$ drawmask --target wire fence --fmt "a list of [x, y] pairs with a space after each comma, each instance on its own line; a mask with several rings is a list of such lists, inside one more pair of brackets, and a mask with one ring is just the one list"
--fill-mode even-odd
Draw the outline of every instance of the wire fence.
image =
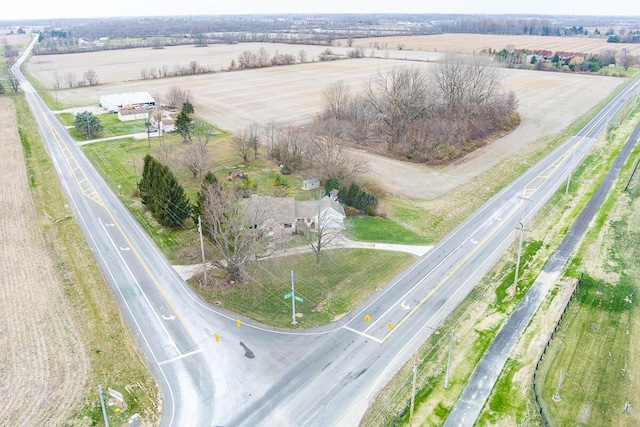
[[544, 413], [543, 409], [541, 405], [536, 383], [538, 371], [541, 363], [563, 319], [565, 314], [579, 287], [583, 277], [582, 273], [579, 279], [578, 279], [570, 297], [567, 301], [563, 310], [538, 360], [534, 371], [532, 385], [533, 383], [533, 391], [537, 409], [545, 427], [549, 427], [550, 425], [547, 417]]

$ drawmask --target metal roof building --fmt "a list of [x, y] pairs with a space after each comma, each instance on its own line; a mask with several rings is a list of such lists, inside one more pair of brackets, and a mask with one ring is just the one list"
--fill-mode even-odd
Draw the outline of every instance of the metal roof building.
[[148, 92], [135, 92], [131, 93], [127, 93], [104, 95], [100, 97], [100, 106], [107, 110], [116, 111], [122, 108], [131, 108], [134, 106], [138, 106], [155, 105], [155, 101]]

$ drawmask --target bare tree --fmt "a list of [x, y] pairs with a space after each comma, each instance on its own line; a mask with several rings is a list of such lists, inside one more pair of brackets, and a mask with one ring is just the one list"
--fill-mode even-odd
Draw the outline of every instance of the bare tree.
[[396, 145], [402, 143], [407, 130], [410, 124], [419, 118], [424, 116], [426, 112], [428, 83], [426, 75], [416, 68], [411, 69], [405, 68], [395, 68], [387, 74], [378, 73], [369, 83], [365, 95], [368, 103], [376, 113], [377, 119], [383, 126], [382, 130], [386, 134], [389, 150], [393, 151]]
[[454, 111], [465, 105], [482, 105], [488, 102], [495, 93], [500, 84], [501, 79], [497, 68], [488, 66], [480, 59], [476, 58], [469, 60], [457, 55], [447, 54], [439, 64], [434, 68], [433, 75], [434, 85], [438, 91], [436, 95], [444, 105], [447, 110]]
[[316, 264], [320, 264], [322, 251], [331, 245], [341, 234], [341, 228], [336, 222], [332, 215], [331, 205], [338, 204], [327, 197], [317, 199], [317, 220], [312, 230], [307, 232], [308, 243], [312, 250], [315, 256]]
[[67, 84], [69, 88], [73, 88], [76, 84], [76, 77], [75, 73], [71, 72], [67, 72], [65, 75], [65, 81]]
[[211, 127], [206, 123], [200, 121], [194, 122], [193, 134], [198, 142], [202, 143], [206, 145], [209, 143], [212, 136], [212, 131]]
[[13, 65], [15, 62], [15, 58], [9, 58], [4, 66], [4, 70], [5, 78], [8, 82], [14, 93], [18, 93], [18, 91], [20, 84], [20, 75], [13, 69]]
[[92, 69], [88, 69], [83, 75], [84, 80], [89, 86], [93, 86], [98, 85], [99, 81], [98, 80], [97, 73]]
[[278, 122], [272, 120], [262, 127], [262, 139], [263, 143], [267, 149], [267, 154], [270, 158], [275, 159], [274, 153], [277, 147], [277, 137], [279, 130], [281, 126]]
[[625, 71], [630, 67], [636, 65], [634, 64], [638, 63], [638, 58], [633, 55], [629, 53], [624, 53], [619, 55], [618, 56], [618, 64], [622, 67], [623, 67]]
[[189, 90], [183, 90], [178, 87], [174, 86], [170, 88], [170, 89], [167, 95], [167, 103], [172, 107], [176, 108], [180, 108], [183, 104], [189, 100], [190, 92]]
[[340, 137], [336, 134], [324, 133], [316, 133], [311, 135], [309, 143], [306, 147], [307, 164], [311, 173], [320, 180], [325, 181], [333, 176], [337, 177], [339, 181], [344, 183], [351, 182], [357, 177], [363, 176], [368, 170], [368, 163], [364, 160], [353, 156], [344, 146]]
[[307, 60], [307, 54], [305, 50], [300, 50], [298, 53], [299, 58], [301, 63], [305, 63]]
[[199, 65], [197, 61], [190, 61], [190, 62], [189, 66], [191, 70], [191, 74], [197, 74], [199, 69]]
[[52, 83], [55, 90], [60, 89], [61, 83], [61, 78], [59, 72], [56, 70], [51, 73]]
[[270, 56], [267, 50], [263, 47], [261, 47], [258, 52], [257, 57], [257, 62], [259, 67], [263, 67], [271, 65], [270, 64]]
[[253, 152], [256, 158], [259, 144], [260, 127], [256, 124], [252, 124], [232, 137], [231, 144], [234, 149], [242, 158], [244, 162], [248, 162], [250, 153]]
[[143, 80], [145, 80], [149, 78], [149, 73], [147, 69], [146, 68], [142, 68], [140, 72], [140, 78]]
[[154, 156], [158, 161], [167, 166], [171, 169], [173, 169], [177, 166], [178, 160], [176, 154], [175, 145], [160, 145], [158, 149], [154, 151]]
[[339, 80], [325, 89], [323, 93], [326, 103], [325, 113], [328, 117], [332, 117], [337, 119], [344, 118], [350, 99], [349, 87], [341, 80]]
[[241, 284], [245, 278], [245, 266], [265, 250], [268, 234], [263, 226], [266, 218], [260, 203], [251, 203], [251, 199], [242, 199], [239, 191], [234, 185], [222, 186], [208, 183], [202, 186], [200, 202], [203, 232], [212, 245], [217, 259], [213, 263], [225, 271], [229, 280]]
[[242, 69], [246, 69], [255, 68], [258, 61], [257, 56], [253, 52], [249, 51], [244, 51], [239, 55], [238, 62], [238, 68]]
[[200, 142], [194, 142], [188, 144], [184, 147], [182, 160], [184, 165], [192, 174], [192, 178], [195, 179], [201, 178], [206, 170], [210, 161], [210, 154], [206, 143]]

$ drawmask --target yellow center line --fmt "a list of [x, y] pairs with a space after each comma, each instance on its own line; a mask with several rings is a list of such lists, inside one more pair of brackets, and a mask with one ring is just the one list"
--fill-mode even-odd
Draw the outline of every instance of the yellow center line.
[[[385, 341], [402, 325], [440, 288], [498, 231], [501, 227], [495, 227], [487, 237], [477, 244], [473, 250], [460, 262], [414, 307], [391, 329], [387, 333], [381, 340]], [[531, 198], [546, 182], [549, 178], [555, 174], [561, 164], [563, 164], [569, 155], [573, 153], [577, 148], [588, 136], [583, 136], [556, 160], [539, 174], [528, 182], [522, 190], [523, 197], [527, 199]], [[597, 121], [587, 130], [587, 134], [604, 120], [605, 115]], [[514, 216], [520, 207], [517, 207], [510, 212], [506, 218], [507, 220]], [[534, 182], [539, 180], [543, 180], [533, 187], [529, 188]]]
[[[439, 289], [480, 249], [501, 227], [495, 227], [485, 238], [476, 245], [473, 250], [446, 275], [426, 296], [403, 317], [394, 328], [389, 330], [382, 340], [385, 341], [402, 325]], [[506, 221], [513, 217], [520, 207], [517, 207], [510, 212], [504, 219]]]
[[[87, 195], [87, 191], [91, 191], [95, 196], [89, 198], [95, 201], [105, 209], [110, 219], [115, 225], [128, 245], [131, 249], [142, 266], [152, 280], [156, 288], [161, 294], [175, 315], [189, 335], [194, 344], [190, 348], [199, 347], [198, 342], [192, 332], [186, 325], [180, 313], [160, 285], [158, 280], [140, 254], [136, 248], [132, 243], [109, 208], [105, 205], [81, 167], [69, 149], [64, 144], [64, 142], [49, 120], [45, 115], [41, 107], [39, 106], [44, 118], [48, 125], [59, 147], [69, 153], [69, 157], [66, 160], [70, 168], [69, 160], [73, 160], [76, 165], [76, 169], [80, 171], [83, 177], [80, 182], [74, 173], [74, 178], [83, 194]], [[86, 181], [90, 186], [90, 190], [84, 190], [80, 183]]]

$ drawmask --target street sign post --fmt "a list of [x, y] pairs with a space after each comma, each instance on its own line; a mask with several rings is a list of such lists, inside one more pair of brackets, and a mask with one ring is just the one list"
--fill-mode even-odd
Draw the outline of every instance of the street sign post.
[[292, 324], [295, 325], [297, 324], [296, 318], [295, 301], [297, 301], [301, 303], [304, 302], [303, 298], [299, 297], [295, 295], [294, 282], [294, 273], [295, 272], [291, 271], [291, 292], [285, 295], [284, 298], [285, 299], [291, 298], [292, 302]]

